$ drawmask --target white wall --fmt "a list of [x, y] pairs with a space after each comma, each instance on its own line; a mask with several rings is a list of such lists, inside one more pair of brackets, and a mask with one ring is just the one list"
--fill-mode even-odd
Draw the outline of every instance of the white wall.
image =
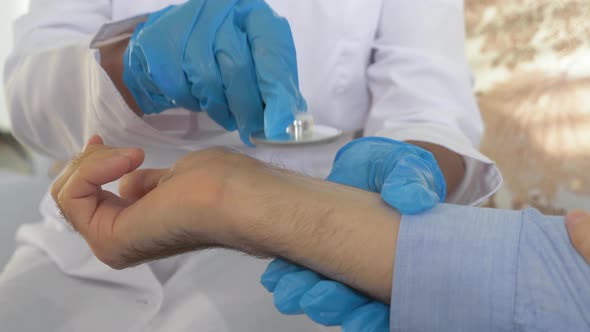
[[[0, 65], [0, 77], [3, 77], [3, 72], [4, 62], [12, 47], [12, 24], [15, 18], [25, 13], [28, 6], [28, 0], [0, 0]], [[5, 104], [4, 93], [4, 88], [2, 83], [2, 79], [0, 79], [0, 131], [5, 131], [9, 129], [9, 122]]]

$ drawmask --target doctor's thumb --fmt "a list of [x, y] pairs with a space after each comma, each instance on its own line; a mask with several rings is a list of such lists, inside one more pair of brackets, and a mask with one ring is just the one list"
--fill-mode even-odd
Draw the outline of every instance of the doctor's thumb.
[[142, 170], [137, 170], [124, 176], [119, 183], [119, 193], [122, 198], [134, 201], [138, 200], [157, 187], [160, 182], [164, 179], [166, 175], [170, 173], [170, 169], [140, 169]]

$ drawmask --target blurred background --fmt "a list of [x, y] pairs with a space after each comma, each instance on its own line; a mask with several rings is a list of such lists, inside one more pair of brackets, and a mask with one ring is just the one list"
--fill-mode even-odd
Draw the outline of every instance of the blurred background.
[[579, 208], [590, 209], [590, 0], [466, 0], [465, 5], [468, 56], [475, 79], [475, 88], [486, 127], [480, 150], [496, 161], [505, 178], [504, 187], [488, 202], [489, 206], [517, 209], [534, 207], [548, 214], [563, 214], [569, 210]]
[[[475, 87], [486, 129], [481, 146], [482, 151], [496, 161], [506, 180], [499, 193], [493, 196], [486, 205], [499, 208], [518, 209], [534, 207], [548, 214], [563, 214], [570, 209], [581, 208], [590, 209], [590, 0], [465, 0], [467, 41], [466, 48], [474, 77]], [[40, 221], [36, 206], [52, 180], [48, 175], [51, 162], [22, 148], [11, 136], [3, 93], [0, 99], [0, 266], [4, 265], [14, 247], [14, 232], [20, 223]], [[11, 28], [13, 20], [27, 9], [27, 0], [2, 0], [0, 15], [0, 63], [4, 62], [12, 45]]]
[[[14, 248], [14, 236], [17, 228], [21, 223], [39, 221], [40, 217], [37, 207], [43, 194], [49, 185], [50, 179], [48, 175], [49, 161], [24, 149], [16, 141], [10, 134], [10, 124], [5, 104], [2, 80], [0, 80], [0, 139], [0, 268], [5, 264]], [[28, 0], [2, 0], [0, 7], [0, 64], [0, 72], [3, 72], [3, 64], [12, 47], [12, 23], [16, 17], [27, 11]]]

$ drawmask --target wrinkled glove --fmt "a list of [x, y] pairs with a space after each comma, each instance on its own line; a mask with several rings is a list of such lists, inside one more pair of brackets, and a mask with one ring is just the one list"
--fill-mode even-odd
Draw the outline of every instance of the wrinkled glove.
[[411, 144], [380, 137], [365, 137], [353, 141], [341, 148], [336, 155], [332, 170], [327, 180], [333, 182], [351, 186], [365, 190], [380, 193], [383, 200], [403, 214], [416, 214], [430, 209], [446, 199], [446, 182], [435, 158], [431, 153], [417, 146]]
[[[383, 199], [403, 214], [415, 214], [429, 209], [445, 199], [446, 185], [442, 172], [431, 153], [413, 145], [384, 138], [366, 137], [350, 142], [337, 153], [332, 171], [327, 180], [374, 192], [380, 192]], [[306, 314], [315, 322], [325, 325], [341, 325], [344, 332], [389, 331], [389, 307], [379, 302], [371, 300], [341, 283], [326, 279], [312, 271], [277, 258], [270, 264], [261, 278], [262, 285], [274, 295], [275, 305], [280, 312], [286, 314]]]
[[283, 314], [292, 315], [305, 313], [310, 319], [322, 325], [331, 326], [341, 325], [344, 332], [389, 332], [389, 317], [390, 311], [389, 307], [377, 301], [373, 301], [352, 289], [338, 282], [326, 279], [312, 271], [280, 259], [275, 259], [269, 265], [261, 278], [261, 282], [268, 291], [274, 293], [274, 305]]
[[145, 114], [153, 114], [180, 107], [193, 111], [205, 111], [216, 122], [228, 131], [238, 130], [241, 138], [246, 144], [251, 145], [249, 137], [252, 132], [263, 129], [268, 137], [283, 134], [295, 117], [295, 112], [306, 112], [306, 103], [299, 90], [295, 47], [288, 22], [279, 16], [262, 0], [192, 0], [178, 6], [171, 6], [152, 14], [145, 23], [138, 24], [128, 46], [124, 59], [124, 81]]

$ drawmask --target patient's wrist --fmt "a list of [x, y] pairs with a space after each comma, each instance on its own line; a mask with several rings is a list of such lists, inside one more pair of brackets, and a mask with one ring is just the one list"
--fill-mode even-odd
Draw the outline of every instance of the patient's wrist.
[[[235, 197], [230, 198], [236, 213], [234, 229], [239, 233], [241, 249], [254, 254], [265, 256], [278, 256], [295, 262], [323, 274], [329, 278], [343, 282], [385, 302], [389, 301], [395, 253], [395, 247], [400, 217], [398, 213], [383, 202], [379, 195], [349, 187], [336, 184], [269, 167], [263, 167], [251, 171], [241, 177], [237, 177], [236, 190], [230, 190]], [[244, 198], [236, 201], [237, 196]]]
[[335, 184], [334, 189], [313, 198], [327, 213], [314, 220], [308, 220], [308, 223], [315, 223], [314, 227], [304, 224], [294, 229], [294, 233], [299, 235], [287, 249], [282, 256], [297, 262], [330, 278], [344, 283], [386, 303], [390, 301], [396, 245], [400, 215], [383, 201], [379, 195]]
[[[320, 215], [319, 206], [314, 206], [308, 198], [307, 191], [316, 180], [294, 174], [282, 169], [275, 168], [261, 162], [257, 165], [251, 164], [238, 170], [227, 184], [224, 197], [224, 208], [230, 212], [232, 222], [227, 229], [232, 242], [243, 251], [260, 256], [280, 256], [284, 250], [293, 246], [293, 239], [299, 235], [294, 233], [304, 213], [311, 217]], [[308, 227], [314, 227], [314, 223], [310, 223]], [[245, 160], [246, 165], [249, 160]]]

